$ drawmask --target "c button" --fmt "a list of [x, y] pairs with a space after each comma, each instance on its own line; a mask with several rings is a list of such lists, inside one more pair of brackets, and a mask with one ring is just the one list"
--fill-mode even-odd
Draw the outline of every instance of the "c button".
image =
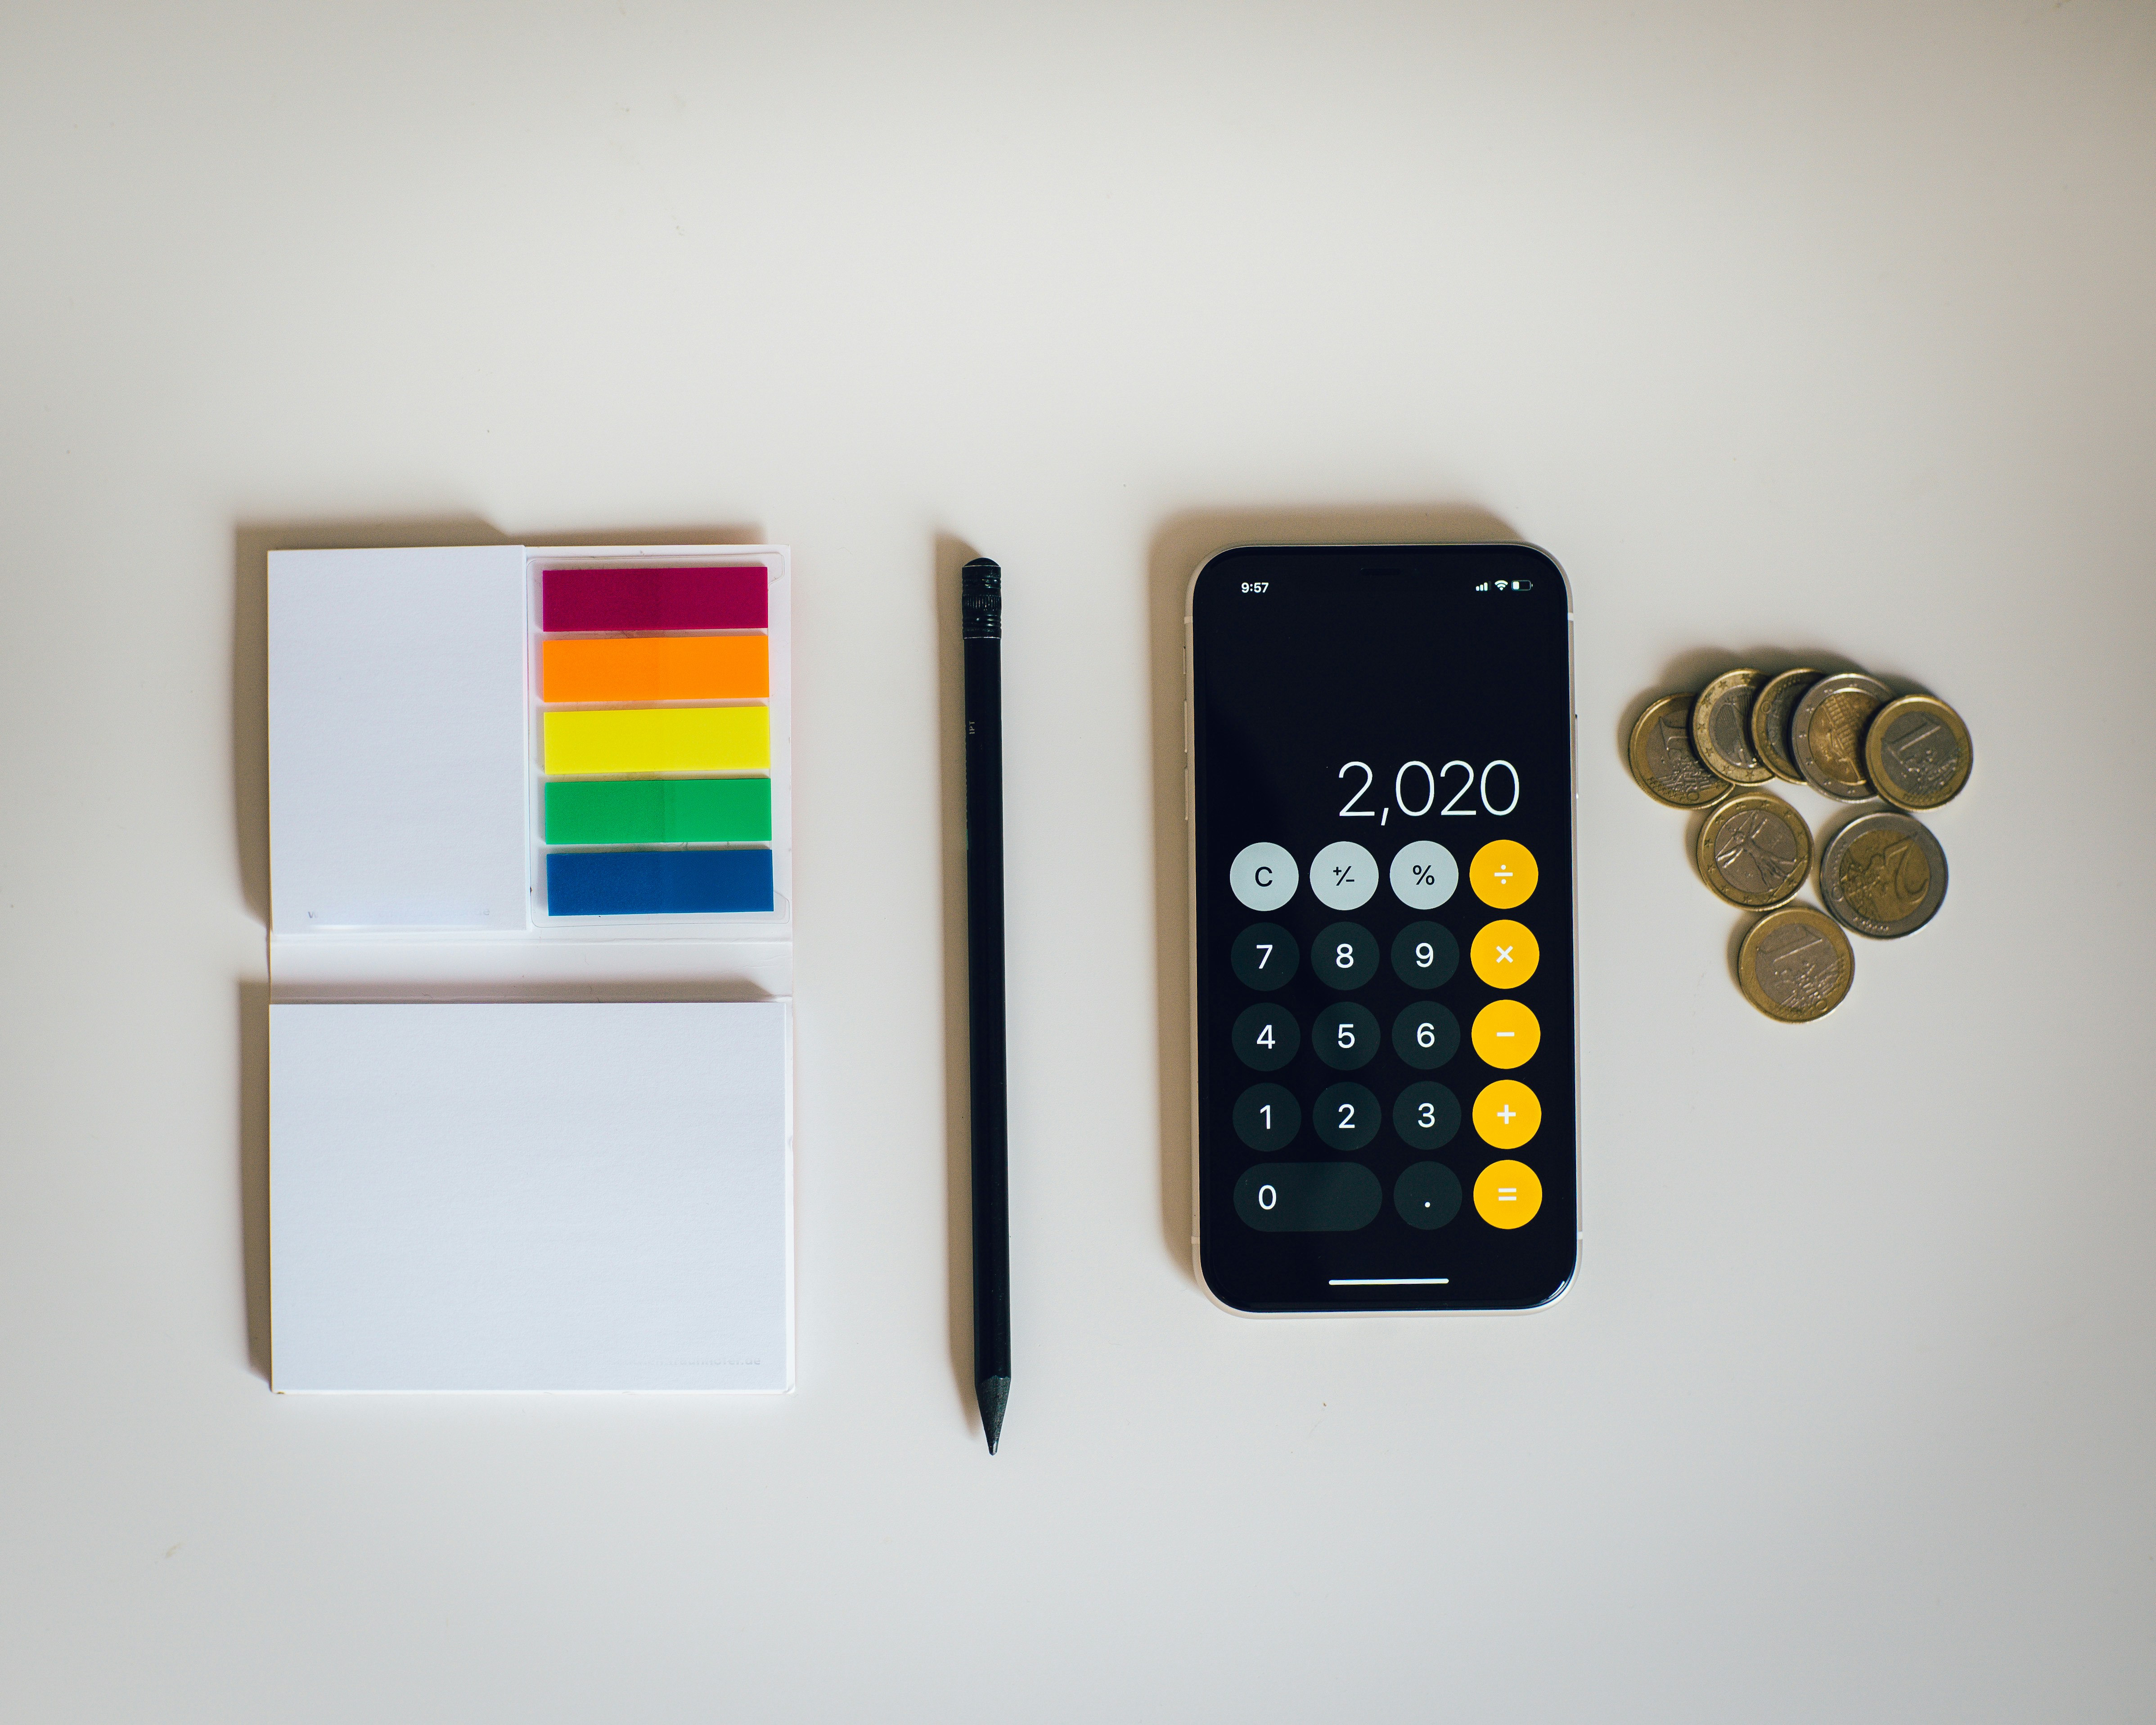
[[1470, 947], [1470, 963], [1476, 976], [1492, 988], [1512, 988], [1525, 983], [1534, 973], [1539, 961], [1538, 943], [1526, 926], [1516, 921], [1503, 918], [1486, 925], [1474, 937]]

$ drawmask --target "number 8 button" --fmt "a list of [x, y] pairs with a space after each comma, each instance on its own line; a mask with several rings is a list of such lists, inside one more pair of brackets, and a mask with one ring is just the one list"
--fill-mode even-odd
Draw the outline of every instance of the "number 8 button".
[[1314, 940], [1312, 955], [1312, 968], [1317, 975], [1332, 988], [1344, 990], [1362, 987], [1374, 977], [1378, 960], [1377, 944], [1368, 930], [1354, 922], [1342, 922], [1326, 926]]

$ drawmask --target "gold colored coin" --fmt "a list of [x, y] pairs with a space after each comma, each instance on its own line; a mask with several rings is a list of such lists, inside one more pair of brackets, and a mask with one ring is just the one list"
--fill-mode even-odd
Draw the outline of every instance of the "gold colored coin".
[[1959, 716], [1945, 703], [1928, 696], [1910, 695], [1889, 702], [1876, 713], [1865, 735], [1864, 757], [1866, 771], [1882, 798], [1900, 808], [1917, 812], [1938, 808], [1958, 795], [1966, 783], [1974, 761], [1969, 734]]
[[1810, 873], [1813, 847], [1809, 829], [1799, 813], [1777, 796], [1753, 791], [1732, 797], [1713, 808], [1701, 828], [1695, 857], [1702, 880], [1720, 898], [1743, 909], [1766, 909], [1784, 902], [1798, 891]]
[[1790, 717], [1802, 696], [1823, 673], [1809, 667], [1784, 670], [1769, 680], [1759, 692], [1752, 709], [1750, 728], [1755, 752], [1777, 778], [1789, 783], [1804, 783], [1804, 777], [1790, 751]]
[[1529, 1142], [1538, 1130], [1543, 1115], [1538, 1098], [1531, 1088], [1517, 1080], [1504, 1079], [1492, 1081], [1481, 1091], [1472, 1106], [1471, 1116], [1477, 1133], [1495, 1148], [1517, 1149]]
[[1784, 1023], [1808, 1022], [1823, 1016], [1845, 999], [1853, 979], [1853, 952], [1844, 932], [1826, 915], [1807, 906], [1786, 906], [1763, 916], [1745, 936], [1738, 957], [1738, 980], [1747, 998], [1766, 1015]]
[[1892, 691], [1877, 680], [1861, 673], [1841, 673], [1822, 678], [1804, 694], [1794, 711], [1791, 724], [1792, 756], [1806, 781], [1822, 793], [1842, 801], [1862, 801], [1876, 794], [1864, 768], [1865, 733], [1876, 711], [1893, 699]]
[[1477, 1055], [1488, 1065], [1501, 1069], [1513, 1069], [1523, 1065], [1538, 1050], [1540, 1034], [1538, 1020], [1532, 1009], [1515, 999], [1502, 999], [1487, 1003], [1478, 1013], [1471, 1028], [1471, 1041]]
[[1496, 909], [1514, 909], [1525, 903], [1532, 894], [1538, 881], [1538, 866], [1527, 846], [1511, 839], [1501, 839], [1485, 844], [1476, 853], [1470, 864], [1469, 880], [1475, 893], [1486, 905]]
[[1507, 1230], [1519, 1227], [1532, 1220], [1539, 1209], [1543, 1198], [1542, 1184], [1533, 1170], [1521, 1162], [1507, 1159], [1491, 1163], [1478, 1177], [1473, 1189], [1473, 1201], [1478, 1214], [1490, 1225]]
[[1731, 784], [1709, 770], [1699, 759], [1691, 738], [1692, 696], [1681, 694], [1661, 696], [1650, 704], [1635, 724], [1628, 744], [1628, 757], [1635, 779], [1651, 796], [1669, 806], [1688, 809], [1708, 806], [1730, 793]]
[[1760, 759], [1753, 745], [1749, 721], [1758, 696], [1766, 680], [1763, 673], [1750, 668], [1726, 672], [1714, 679], [1695, 701], [1691, 716], [1692, 740], [1698, 756], [1709, 770], [1725, 780], [1742, 785], [1765, 783], [1774, 776], [1772, 769]]
[[1845, 927], [1874, 939], [1898, 938], [1924, 927], [1940, 908], [1948, 889], [1948, 867], [1943, 848], [1922, 824], [1906, 814], [1883, 811], [1857, 817], [1833, 837], [1821, 857], [1820, 893], [1827, 909]]
[[1522, 922], [1502, 918], [1486, 925], [1471, 940], [1469, 954], [1471, 968], [1484, 983], [1493, 988], [1508, 988], [1522, 985], [1532, 977], [1538, 965], [1539, 950], [1535, 937]]

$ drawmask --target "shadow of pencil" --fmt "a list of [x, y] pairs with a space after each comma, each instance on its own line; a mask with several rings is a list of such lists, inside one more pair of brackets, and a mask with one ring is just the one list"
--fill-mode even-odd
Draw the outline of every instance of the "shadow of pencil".
[[949, 1351], [963, 1415], [976, 1436], [982, 1435], [973, 1373], [969, 997], [967, 909], [963, 655], [959, 631], [961, 570], [978, 552], [951, 534], [938, 533], [933, 545], [933, 593], [938, 649], [938, 757], [941, 798], [943, 1032], [947, 1135], [947, 1260]]
[[1185, 511], [1167, 519], [1151, 541], [1147, 575], [1149, 622], [1158, 1046], [1162, 1228], [1168, 1253], [1194, 1282], [1191, 1094], [1193, 1082], [1187, 832], [1183, 813], [1184, 623], [1188, 586], [1199, 570], [1218, 552], [1239, 545], [1288, 543], [1420, 544], [1516, 541], [1521, 536], [1503, 520], [1476, 506], [1439, 504]]

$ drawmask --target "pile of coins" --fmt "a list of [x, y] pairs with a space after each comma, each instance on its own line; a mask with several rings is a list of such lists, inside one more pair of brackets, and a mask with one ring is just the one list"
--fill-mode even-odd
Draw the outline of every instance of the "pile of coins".
[[[1741, 668], [1718, 675], [1699, 695], [1669, 694], [1650, 702], [1631, 730], [1628, 755], [1634, 776], [1651, 797], [1675, 809], [1707, 811], [1695, 845], [1700, 877], [1721, 898], [1741, 909], [1766, 911], [1740, 944], [1737, 979], [1748, 999], [1768, 1017], [1789, 1024], [1819, 1019], [1845, 999], [1853, 979], [1854, 954], [1843, 927], [1876, 939], [1899, 938], [1922, 927], [1938, 911], [1947, 890], [1947, 861], [1936, 838], [1912, 815], [1945, 804], [1964, 788], [1973, 763], [1969, 732], [1953, 709], [1927, 694], [1898, 696], [1873, 676], [1799, 668], [1775, 675]], [[1839, 828], [1818, 858], [1819, 893], [1831, 917], [1809, 906], [1789, 904], [1812, 870], [1815, 845], [1805, 819], [1780, 797], [1751, 788], [1776, 779], [1805, 784], [1840, 803], [1882, 800], [1892, 809], [1864, 814]]]

